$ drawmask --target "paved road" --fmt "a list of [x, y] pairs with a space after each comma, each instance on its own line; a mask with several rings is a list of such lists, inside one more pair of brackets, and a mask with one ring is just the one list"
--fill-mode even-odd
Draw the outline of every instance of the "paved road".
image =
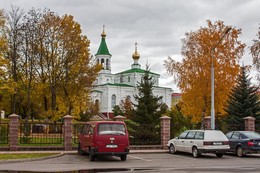
[[193, 172], [198, 173], [215, 172], [213, 173], [224, 172], [244, 172], [251, 173], [260, 172], [260, 155], [249, 155], [243, 158], [238, 158], [232, 155], [226, 155], [222, 158], [218, 158], [214, 155], [209, 154], [205, 155], [200, 158], [194, 158], [189, 154], [179, 154], [173, 155], [166, 153], [144, 153], [136, 154], [132, 153], [134, 154], [129, 154], [127, 160], [124, 162], [120, 161], [120, 159], [116, 157], [102, 157], [98, 158], [95, 162], [90, 162], [87, 155], [81, 156], [74, 154], [69, 154], [63, 155], [59, 157], [42, 160], [35, 161], [31, 161], [12, 163], [0, 163], [0, 172], [4, 172], [4, 170], [15, 171], [24, 171], [47, 172], [69, 171], [78, 170], [94, 170], [98, 169], [102, 172], [118, 172], [136, 172], [140, 173], [147, 172], [151, 173], [156, 172], [170, 173], [171, 172], [185, 173], [189, 173]]

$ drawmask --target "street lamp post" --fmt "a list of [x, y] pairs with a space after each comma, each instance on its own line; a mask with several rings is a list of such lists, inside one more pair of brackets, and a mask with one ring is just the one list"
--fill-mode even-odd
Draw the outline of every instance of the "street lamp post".
[[231, 29], [229, 26], [225, 32], [216, 45], [213, 46], [211, 50], [211, 59], [212, 57], [211, 66], [211, 129], [214, 130], [215, 128], [215, 116], [214, 101], [214, 64], [213, 59], [214, 61], [214, 55], [215, 49], [221, 42], [225, 36]]

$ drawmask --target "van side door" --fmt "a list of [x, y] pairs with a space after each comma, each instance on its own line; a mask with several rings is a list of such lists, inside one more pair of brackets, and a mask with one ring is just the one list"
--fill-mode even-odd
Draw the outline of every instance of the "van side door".
[[95, 135], [97, 135], [95, 128], [95, 124], [90, 124], [89, 127], [88, 134], [87, 132], [86, 139], [86, 144], [89, 150], [89, 147], [92, 147], [96, 144], [95, 139]]
[[88, 150], [87, 141], [89, 130], [90, 125], [88, 124], [84, 124], [84, 125], [81, 132], [80, 131], [79, 137], [79, 141], [81, 148], [83, 151], [87, 151]]

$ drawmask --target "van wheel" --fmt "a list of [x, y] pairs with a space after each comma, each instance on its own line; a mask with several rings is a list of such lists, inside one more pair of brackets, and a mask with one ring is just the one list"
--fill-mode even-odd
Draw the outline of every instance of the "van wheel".
[[84, 153], [85, 152], [81, 149], [80, 142], [78, 145], [78, 153], [79, 155], [83, 155]]
[[216, 156], [219, 158], [223, 157], [223, 153], [216, 153]]
[[89, 153], [89, 160], [91, 161], [95, 161], [96, 157], [94, 154]]
[[120, 156], [121, 160], [122, 161], [126, 161], [127, 155], [122, 155]]
[[244, 153], [244, 152], [241, 146], [238, 146], [236, 150], [236, 153], [238, 157], [243, 157]]
[[172, 144], [170, 144], [169, 151], [171, 154], [175, 154], [176, 152], [175, 146]]
[[199, 151], [197, 147], [193, 147], [192, 150], [192, 154], [194, 158], [198, 158], [200, 155]]

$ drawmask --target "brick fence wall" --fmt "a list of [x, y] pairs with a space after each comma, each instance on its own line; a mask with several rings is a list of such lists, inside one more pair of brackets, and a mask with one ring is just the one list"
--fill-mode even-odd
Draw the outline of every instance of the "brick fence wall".
[[[250, 116], [244, 118], [245, 128], [246, 131], [255, 131], [255, 118]], [[211, 129], [211, 118], [212, 117], [208, 116], [204, 118], [205, 129]]]
[[[15, 151], [19, 149], [19, 145], [18, 141], [19, 137], [19, 119], [20, 115], [13, 114], [9, 116], [10, 121], [9, 122], [9, 136], [8, 134], [9, 140], [9, 150], [11, 151]], [[69, 115], [67, 115], [63, 117], [63, 140], [64, 138], [63, 145], [63, 150], [68, 151], [73, 150], [72, 143], [73, 145], [73, 125], [72, 120], [73, 122], [73, 117]], [[170, 121], [171, 117], [164, 116], [160, 118], [161, 122], [161, 147], [159, 148], [167, 149], [167, 143], [170, 138]], [[115, 121], [123, 121], [126, 119], [122, 116], [113, 117]]]

